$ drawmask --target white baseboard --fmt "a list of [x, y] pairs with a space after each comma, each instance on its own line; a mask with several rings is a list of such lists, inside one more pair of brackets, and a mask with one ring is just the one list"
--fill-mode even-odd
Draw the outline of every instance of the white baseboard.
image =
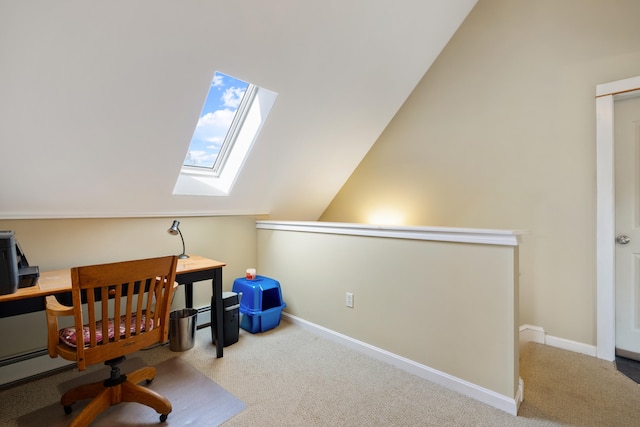
[[596, 346], [547, 335], [543, 328], [526, 324], [519, 327], [520, 345], [521, 350], [528, 342], [533, 342], [543, 344], [562, 349], [590, 356], [597, 357], [597, 348]]
[[[366, 354], [376, 359], [392, 365], [418, 376], [470, 397], [513, 415], [517, 415], [518, 408], [524, 397], [524, 385], [522, 379], [519, 380], [519, 386], [515, 397], [511, 398], [395, 354], [320, 326], [284, 312], [282, 316], [284, 320], [294, 323], [314, 333]], [[47, 354], [36, 354], [30, 357], [24, 357], [10, 363], [0, 366], [0, 386], [27, 379], [57, 369], [73, 365], [73, 363], [60, 358], [51, 359]], [[529, 342], [535, 342], [591, 356], [596, 357], [596, 347], [565, 339], [547, 335], [542, 327], [527, 325], [521, 325], [519, 331], [521, 349]], [[210, 307], [203, 307], [198, 310], [197, 326], [207, 325], [211, 320]]]
[[283, 319], [300, 326], [315, 334], [341, 344], [415, 375], [467, 396], [513, 415], [517, 415], [518, 408], [522, 400], [524, 384], [520, 378], [518, 392], [515, 398], [502, 395], [493, 391], [469, 382], [395, 354], [307, 321], [284, 312], [282, 314]]

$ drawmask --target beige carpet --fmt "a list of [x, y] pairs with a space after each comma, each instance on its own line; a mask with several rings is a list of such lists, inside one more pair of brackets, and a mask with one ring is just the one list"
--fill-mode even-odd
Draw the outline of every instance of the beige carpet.
[[556, 425], [589, 426], [597, 427], [604, 426], [614, 426], [627, 427], [640, 426], [640, 386], [632, 380], [617, 370], [614, 363], [540, 344], [530, 344], [521, 356], [521, 375], [525, 382], [525, 399], [519, 411], [519, 418], [552, 421]]
[[[164, 426], [217, 426], [245, 409], [246, 405], [184, 361], [176, 357], [167, 360], [156, 365], [157, 376], [148, 387], [168, 398], [172, 404], [172, 410]], [[137, 403], [126, 402], [111, 407], [99, 415], [90, 426], [95, 427], [129, 426], [133, 427], [154, 425], [159, 423], [159, 415], [152, 409]], [[17, 419], [17, 425], [21, 427], [59, 427], [67, 426], [71, 419], [82, 410], [88, 401], [74, 403], [72, 413], [67, 416], [58, 402], [27, 414]], [[104, 368], [59, 384], [60, 394], [80, 384], [87, 384], [107, 378], [109, 374], [109, 367]], [[140, 367], [145, 366], [141, 359], [130, 359], [121, 365], [122, 373], [131, 372]]]
[[[167, 346], [135, 353], [148, 364], [154, 365], [174, 357], [179, 357], [245, 403], [247, 408], [225, 422], [224, 426], [513, 426], [640, 426], [640, 386], [616, 370], [613, 363], [539, 344], [530, 344], [521, 354], [521, 375], [525, 382], [524, 400], [517, 418], [316, 335], [283, 320], [278, 328], [254, 335], [241, 329], [239, 342], [225, 348], [223, 359], [216, 359], [209, 329], [197, 330], [195, 348], [182, 353], [171, 352]], [[79, 375], [75, 370], [0, 391], [0, 426], [16, 427], [18, 418], [39, 408], [53, 404], [58, 400], [57, 385]], [[155, 426], [161, 426], [154, 415]], [[46, 426], [46, 417], [40, 425]]]

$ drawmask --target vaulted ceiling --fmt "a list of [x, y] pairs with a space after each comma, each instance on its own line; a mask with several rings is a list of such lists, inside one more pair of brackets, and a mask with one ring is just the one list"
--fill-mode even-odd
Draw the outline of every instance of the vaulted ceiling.
[[[0, 0], [0, 218], [250, 214], [269, 214], [273, 219], [317, 219], [368, 151], [475, 4], [476, 0], [345, 0], [313, 1], [281, 0], [198, 1], [130, 0], [100, 1]], [[180, 196], [172, 193], [213, 74], [216, 69], [278, 93], [277, 100], [229, 196]]]

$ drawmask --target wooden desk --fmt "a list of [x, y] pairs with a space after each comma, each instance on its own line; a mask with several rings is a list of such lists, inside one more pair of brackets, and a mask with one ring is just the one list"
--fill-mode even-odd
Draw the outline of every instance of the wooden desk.
[[[216, 345], [217, 358], [223, 357], [223, 313], [222, 288], [222, 268], [227, 264], [196, 255], [190, 255], [190, 258], [178, 260], [176, 280], [179, 284], [185, 286], [185, 300], [187, 308], [193, 307], [193, 283], [205, 280], [212, 280], [212, 287], [213, 303], [211, 307], [212, 333], [212, 339]], [[50, 295], [71, 292], [71, 278], [70, 269], [41, 272], [37, 284], [31, 287], [18, 289], [15, 293], [0, 296], [0, 317], [4, 317], [36, 311], [44, 310], [44, 297]], [[23, 308], [9, 309], [5, 302], [19, 301], [32, 302]], [[213, 330], [214, 322], [216, 327], [215, 335]], [[215, 312], [215, 321], [213, 317]]]

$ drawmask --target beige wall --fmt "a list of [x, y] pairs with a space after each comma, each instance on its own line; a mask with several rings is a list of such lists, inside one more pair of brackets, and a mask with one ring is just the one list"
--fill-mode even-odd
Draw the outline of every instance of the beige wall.
[[443, 52], [320, 219], [324, 221], [371, 222], [370, 215], [388, 209], [403, 217], [403, 224], [491, 228], [524, 229], [529, 231], [521, 246], [520, 323], [542, 326], [548, 334], [591, 345], [596, 344], [595, 245], [595, 85], [640, 74], [640, 2], [628, 0], [480, 0]]
[[[509, 246], [429, 241], [258, 229], [258, 274], [274, 278], [280, 282], [287, 313], [429, 367], [512, 398], [516, 396], [518, 379], [517, 306], [517, 248]], [[348, 308], [345, 303], [346, 292], [354, 293], [354, 308]]]
[[[167, 231], [174, 218], [119, 218], [115, 219], [56, 219], [0, 220], [0, 230], [13, 230], [31, 265], [38, 265], [42, 271], [66, 268], [82, 265], [182, 253], [182, 246], [179, 236], [168, 235]], [[236, 216], [232, 217], [195, 217], [175, 218], [181, 221], [180, 228], [185, 239], [186, 251], [228, 263], [223, 272], [223, 290], [231, 290], [233, 279], [244, 275], [246, 268], [257, 265], [255, 218]], [[46, 347], [46, 323], [42, 312], [0, 319], [0, 336], [14, 336], [11, 344], [0, 349], [0, 357]], [[194, 286], [194, 307], [202, 307], [210, 304], [211, 292], [211, 283], [201, 283]], [[175, 307], [184, 307], [184, 293], [179, 291], [174, 302]], [[11, 331], [28, 331], [28, 334], [17, 334]]]

